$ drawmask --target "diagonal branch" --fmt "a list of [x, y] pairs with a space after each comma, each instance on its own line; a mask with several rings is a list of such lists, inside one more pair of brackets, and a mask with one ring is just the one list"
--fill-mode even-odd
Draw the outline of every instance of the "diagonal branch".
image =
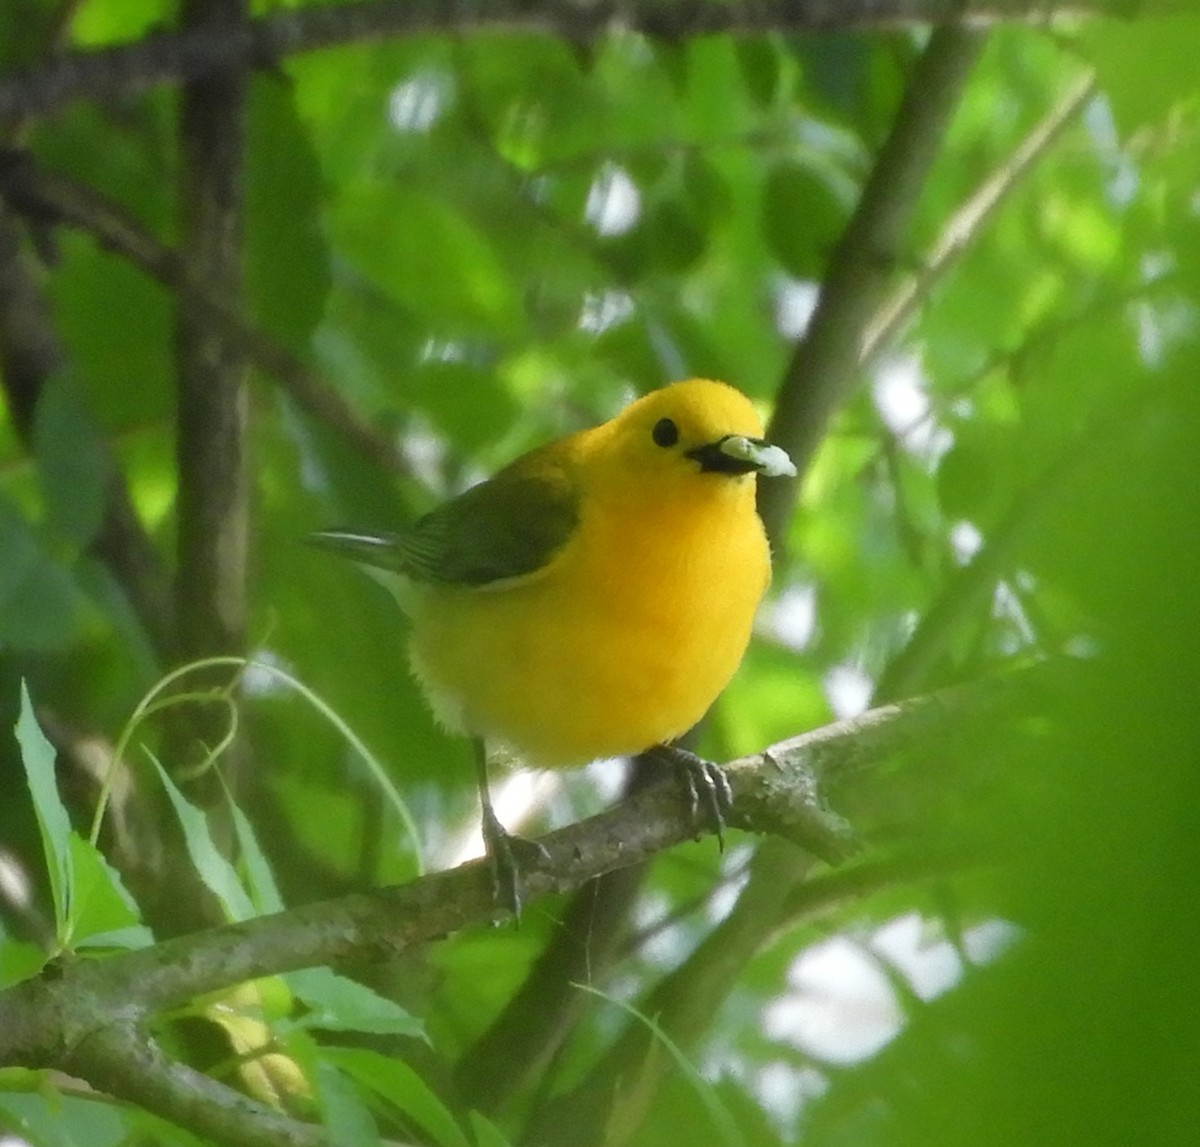
[[1058, 140], [1096, 92], [1095, 74], [1089, 72], [1073, 83], [1062, 98], [1022, 141], [1001, 167], [976, 190], [948, 220], [924, 261], [921, 271], [901, 284], [874, 317], [865, 333], [861, 352], [860, 369], [875, 360], [895, 339], [926, 300], [934, 286], [953, 268], [1035, 165]]
[[901, 255], [902, 242], [920, 194], [982, 44], [981, 33], [949, 25], [935, 32], [911, 77], [891, 131], [872, 170], [857, 207], [830, 259], [830, 268], [806, 334], [793, 355], [780, 390], [768, 435], [790, 453], [801, 476], [760, 485], [760, 511], [776, 549], [782, 546], [784, 529], [798, 498], [799, 484], [836, 411], [853, 390], [868, 325], [878, 308]]
[[115, 1096], [136, 1096], [139, 1105], [215, 1143], [236, 1147], [329, 1147], [330, 1140], [322, 1128], [288, 1116], [169, 1057], [155, 1039], [138, 1025], [119, 1021], [87, 1035], [71, 1051], [63, 1064], [64, 1069]]
[[121, 206], [89, 186], [40, 165], [29, 152], [0, 148], [0, 196], [27, 218], [51, 224], [77, 227], [91, 235], [102, 248], [117, 254], [178, 295], [189, 310], [204, 317], [263, 374], [272, 377], [301, 409], [342, 437], [352, 448], [386, 472], [408, 473], [394, 439], [362, 419], [342, 395], [288, 347], [248, 321], [234, 303], [194, 275], [177, 251], [163, 244]]
[[[861, 342], [867, 325], [883, 297], [921, 190], [981, 44], [980, 34], [951, 26], [935, 32], [910, 79], [894, 123], [832, 260], [808, 333], [794, 355], [781, 388], [769, 436], [789, 450], [802, 475], [831, 418], [856, 381]], [[726, 997], [739, 969], [774, 931], [786, 911], [790, 892], [811, 872], [817, 855], [774, 840], [765, 842], [755, 855], [750, 880], [730, 915], [674, 974], [660, 984], [643, 1007], [674, 1040], [687, 1047], [696, 1033], [699, 1016], [711, 1016]], [[650, 1044], [644, 1027], [634, 1024], [575, 1092], [536, 1115], [532, 1141], [553, 1141], [566, 1124], [604, 1127], [620, 1075], [639, 1063], [646, 1072], [661, 1070], [646, 1055]], [[760, 507], [776, 552], [782, 548], [784, 526], [791, 515], [798, 488], [777, 483], [773, 492], [760, 486]]]
[[[495, 906], [488, 863], [481, 860], [398, 887], [356, 894], [168, 940], [153, 947], [97, 959], [67, 960], [0, 993], [0, 1066], [62, 1067], [166, 1117], [177, 1119], [187, 1103], [189, 1123], [219, 1119], [233, 1100], [209, 1082], [192, 1087], [179, 1068], [152, 1049], [114, 1065], [109, 1060], [135, 1032], [142, 1041], [152, 1016], [245, 980], [319, 964], [381, 960], [506, 913]], [[1031, 691], [1027, 679], [1017, 677], [964, 687], [874, 711], [776, 745], [769, 752], [732, 762], [727, 768], [734, 799], [731, 823], [756, 831], [777, 831], [833, 863], [855, 852], [855, 840], [843, 820], [826, 807], [825, 791], [869, 793], [878, 782], [889, 788], [890, 761], [917, 753], [924, 759], [961, 755], [959, 737], [965, 723], [1023, 711]], [[680, 786], [666, 779], [605, 813], [542, 837], [546, 857], [524, 872], [528, 898], [574, 890], [600, 874], [632, 866], [695, 835], [696, 826]], [[236, 1107], [248, 1120], [259, 1117], [240, 1099]], [[289, 1142], [264, 1136], [255, 1143]]]

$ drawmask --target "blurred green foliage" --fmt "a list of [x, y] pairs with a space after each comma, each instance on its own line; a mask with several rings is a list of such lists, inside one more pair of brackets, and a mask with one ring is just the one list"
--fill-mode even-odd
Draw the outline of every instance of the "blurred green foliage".
[[[767, 929], [689, 1054], [712, 1090], [704, 1103], [678, 1071], [613, 1125], [636, 1144], [732, 1141], [750, 1144], [1190, 1144], [1200, 1133], [1193, 1074], [1200, 1024], [1197, 694], [1200, 683], [1200, 353], [1200, 87], [1196, 21], [993, 31], [922, 196], [897, 279], [913, 273], [957, 206], [998, 172], [1079, 74], [1095, 65], [1098, 91], [925, 294], [909, 325], [868, 370], [822, 443], [786, 539], [759, 640], [705, 730], [700, 749], [723, 760], [819, 725], [864, 701], [906, 663], [905, 694], [1068, 657], [1070, 688], [1050, 695], [1021, 733], [965, 724], [953, 768], [898, 761], [887, 790], [920, 794], [885, 808], [857, 802], [875, 856], [908, 855], [935, 841], [986, 853], [984, 865], [895, 881]], [[250, 649], [313, 687], [393, 770], [435, 867], [453, 862], [475, 806], [467, 748], [437, 731], [407, 672], [402, 618], [382, 589], [296, 540], [332, 523], [388, 528], [544, 439], [611, 415], [631, 393], [692, 374], [725, 377], [768, 406], [901, 95], [921, 38], [897, 34], [694, 38], [670, 45], [619, 32], [588, 45], [469, 33], [309, 52], [252, 79], [245, 175], [247, 318], [314, 368], [362, 420], [399, 444], [403, 474], [387, 473], [271, 376], [254, 376]], [[66, 361], [44, 385], [31, 433], [0, 427], [0, 710], [16, 724], [21, 679], [53, 725], [111, 741], [169, 661], [154, 653], [120, 583], [93, 553], [111, 467], [118, 471], [166, 569], [173, 563], [175, 405], [170, 293], [80, 231], [56, 231], [57, 262], [40, 270]], [[308, 1072], [315, 1108], [343, 1143], [405, 1133], [440, 1144], [520, 1142], [524, 1117], [583, 1077], [629, 1017], [592, 999], [546, 1071], [485, 1119], [455, 1107], [447, 1076], [523, 981], [566, 907], [536, 903], [521, 928], [454, 936], [409, 966], [358, 971], [401, 1017], [360, 1037], [363, 999], [322, 995], [331, 1045], [294, 1032], [287, 1049]], [[287, 904], [411, 875], [411, 854], [368, 772], [326, 720], [268, 677], [249, 677], [241, 722], [250, 762], [234, 792]], [[80, 101], [27, 127], [36, 160], [111, 197], [167, 246], [176, 242], [179, 176], [173, 93], [162, 89], [100, 107]], [[874, 1059], [839, 1065], [763, 1021], [812, 943], [847, 936], [886, 972], [904, 1029]], [[660, 858], [638, 896], [621, 961], [595, 985], [633, 1002], [688, 955], [735, 900], [752, 842], [741, 838], [723, 859], [708, 842]], [[33, 881], [33, 906], [0, 914], [0, 975], [28, 973], [31, 945], [62, 926], [14, 743], [0, 749], [0, 855]], [[0, 1125], [36, 1144], [198, 1141], [144, 1115], [0, 1077]], [[1008, 951], [958, 967], [956, 988], [926, 999], [871, 941], [879, 924], [917, 911], [933, 944], [989, 919], [1016, 925]], [[90, 0], [70, 25], [77, 46], [137, 38], [168, 15], [161, 4]], [[537, 814], [533, 829], [593, 812], [603, 800], [582, 772]], [[28, 64], [57, 4], [39, 0], [18, 34], [0, 36], [0, 67]], [[60, 763], [60, 783], [77, 830], [85, 829], [96, 791], [81, 768]], [[103, 926], [130, 925], [128, 894], [111, 894]], [[137, 789], [159, 784], [139, 752]]]

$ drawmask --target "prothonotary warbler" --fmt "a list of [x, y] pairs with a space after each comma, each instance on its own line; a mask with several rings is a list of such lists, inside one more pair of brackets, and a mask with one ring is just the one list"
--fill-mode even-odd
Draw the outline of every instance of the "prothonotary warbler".
[[[563, 767], [638, 752], [671, 742], [699, 720], [736, 671], [749, 641], [753, 617], [770, 580], [770, 549], [755, 507], [755, 475], [794, 475], [795, 469], [784, 450], [763, 441], [763, 425], [748, 398], [725, 383], [699, 379], [675, 383], [644, 395], [608, 422], [535, 449], [396, 534], [332, 529], [312, 536], [317, 545], [402, 576], [398, 595], [411, 620], [410, 652], [413, 670], [441, 724], [476, 738], [485, 838], [493, 864], [514, 905], [519, 906], [512, 842], [492, 812], [487, 792], [483, 742], [500, 743], [536, 767]], [[709, 785], [716, 766], [704, 766], [701, 782]]]

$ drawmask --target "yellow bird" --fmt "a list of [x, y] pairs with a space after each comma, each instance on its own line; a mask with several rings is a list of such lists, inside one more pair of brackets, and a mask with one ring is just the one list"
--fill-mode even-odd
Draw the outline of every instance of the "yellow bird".
[[[411, 620], [410, 662], [438, 720], [448, 728], [476, 738], [485, 837], [493, 864], [516, 880], [511, 841], [492, 812], [487, 792], [483, 742], [503, 744], [534, 767], [561, 767], [638, 752], [673, 741], [699, 720], [736, 671], [750, 638], [753, 616], [771, 578], [766, 535], [755, 508], [755, 475], [795, 475], [786, 452], [763, 441], [763, 425], [748, 398], [725, 383], [696, 379], [649, 392], [607, 422], [535, 449], [396, 534], [334, 529], [311, 536], [317, 545], [401, 576], [398, 595]], [[519, 905], [515, 882], [509, 896]]]

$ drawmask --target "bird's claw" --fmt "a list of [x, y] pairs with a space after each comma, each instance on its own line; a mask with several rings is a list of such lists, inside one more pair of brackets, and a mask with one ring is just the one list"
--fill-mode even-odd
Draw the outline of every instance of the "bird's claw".
[[732, 791], [724, 771], [715, 764], [687, 750], [675, 745], [663, 745], [655, 750], [656, 755], [671, 767], [684, 793], [693, 823], [710, 827], [714, 830], [720, 850], [724, 850], [724, 831], [733, 801]]
[[519, 924], [523, 900], [523, 871], [549, 860], [549, 853], [540, 843], [507, 832], [491, 810], [487, 809], [483, 818], [482, 829], [491, 872], [495, 901], [501, 907], [511, 911]]

